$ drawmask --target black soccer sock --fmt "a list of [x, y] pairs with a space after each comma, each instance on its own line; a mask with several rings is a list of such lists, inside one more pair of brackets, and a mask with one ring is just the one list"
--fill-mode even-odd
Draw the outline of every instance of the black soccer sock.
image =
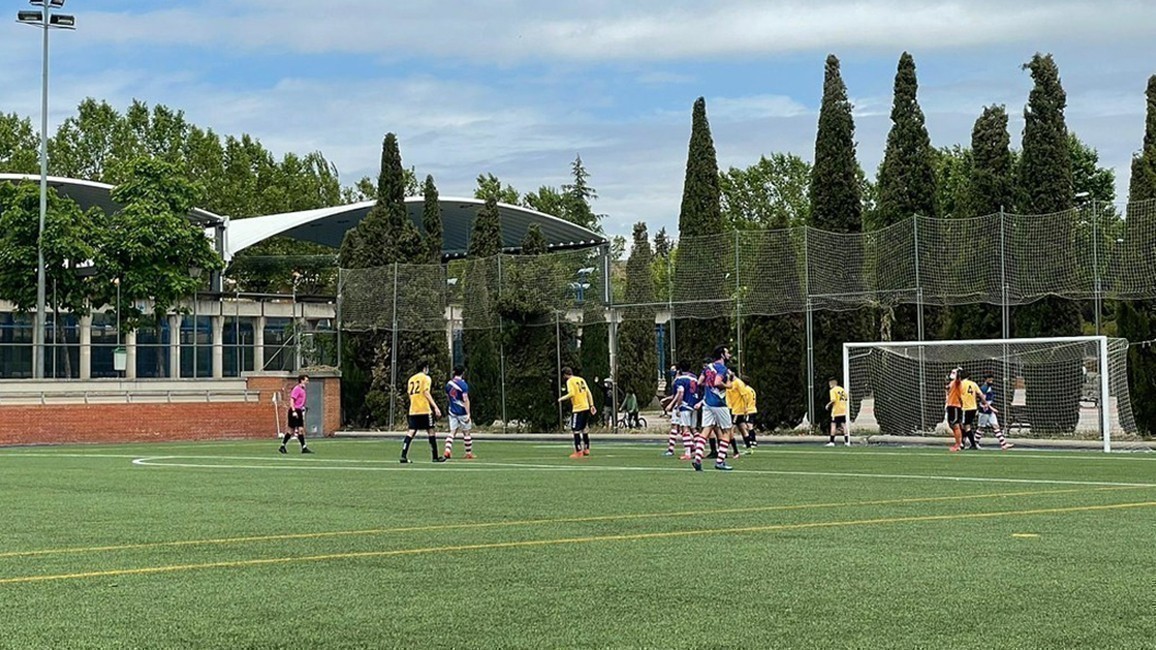
[[284, 434], [281, 445], [284, 446], [291, 440], [293, 436], [293, 432], [288, 432]]
[[590, 448], [590, 440], [588, 432], [583, 432], [582, 437], [584, 448], [588, 451]]
[[412, 436], [406, 436], [403, 441], [403, 445], [401, 457], [403, 458], [407, 458], [408, 454], [413, 438]]
[[298, 435], [299, 440], [301, 448], [305, 449], [306, 445], [306, 437], [305, 432], [303, 429]]
[[751, 447], [757, 447], [757, 439], [755, 431], [752, 429], [748, 431], [749, 441]]
[[830, 434], [829, 439], [830, 444], [835, 442], [835, 434]]
[[574, 447], [577, 453], [582, 450], [582, 434], [575, 432], [573, 435], [574, 443]]
[[977, 446], [977, 444], [974, 431], [969, 429], [965, 433], [969, 446], [973, 447]]
[[716, 438], [709, 438], [710, 453], [713, 455], [717, 455], [718, 447]]
[[436, 460], [439, 456], [438, 444], [436, 436], [431, 432], [427, 433], [428, 437], [428, 441], [432, 452], [432, 457]]

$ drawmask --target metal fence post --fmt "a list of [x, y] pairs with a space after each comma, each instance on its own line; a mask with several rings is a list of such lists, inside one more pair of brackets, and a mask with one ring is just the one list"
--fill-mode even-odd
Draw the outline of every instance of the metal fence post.
[[[502, 412], [503, 432], [508, 432], [507, 402], [506, 395], [506, 362], [504, 346], [504, 324], [499, 311], [498, 317], [499, 323], [500, 376], [501, 412]], [[502, 293], [503, 282], [502, 263], [502, 255], [499, 251], [497, 258], [498, 284], [498, 290], [497, 294], [500, 301]]]
[[804, 251], [803, 255], [804, 267], [804, 279], [806, 314], [807, 378], [807, 416], [808, 424], [812, 431], [816, 429], [815, 377], [814, 356], [814, 342], [813, 303], [811, 297], [809, 258], [809, 226], [803, 226], [804, 238]]
[[390, 355], [391, 359], [390, 407], [390, 429], [393, 430], [395, 425], [395, 410], [397, 379], [397, 366], [398, 328], [399, 324], [398, 313], [398, 281], [399, 263], [395, 262], [393, 272], [393, 297], [391, 347]]

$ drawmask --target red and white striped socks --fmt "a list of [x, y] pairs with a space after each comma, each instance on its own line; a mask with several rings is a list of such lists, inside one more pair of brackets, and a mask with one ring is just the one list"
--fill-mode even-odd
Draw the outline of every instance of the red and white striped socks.
[[467, 455], [472, 453], [472, 437], [468, 429], [463, 435], [465, 451]]
[[673, 454], [678, 435], [679, 426], [676, 424], [672, 424], [668, 440], [667, 454]]
[[451, 456], [454, 439], [454, 434], [450, 433], [446, 438], [445, 446], [444, 450], [444, 454], [447, 458]]
[[727, 438], [720, 436], [718, 444], [718, 454], [716, 464], [721, 464], [725, 462], [729, 449], [729, 442]]
[[693, 460], [696, 463], [701, 463], [706, 442], [706, 438], [702, 436], [696, 436], [694, 441]]

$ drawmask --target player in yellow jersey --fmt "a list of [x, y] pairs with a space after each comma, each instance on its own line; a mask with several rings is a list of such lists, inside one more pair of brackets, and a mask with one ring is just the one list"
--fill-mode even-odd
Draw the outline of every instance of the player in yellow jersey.
[[746, 405], [745, 422], [747, 445], [750, 450], [758, 447], [756, 433], [753, 418], [757, 413], [757, 394], [755, 390], [748, 381], [745, 386], [744, 395]]
[[980, 448], [975, 437], [975, 430], [978, 419], [978, 412], [979, 404], [985, 401], [978, 384], [971, 380], [968, 371], [964, 370], [960, 372], [960, 383], [962, 411], [962, 429], [968, 443], [967, 449], [975, 450]]
[[427, 434], [432, 453], [433, 462], [444, 462], [445, 458], [439, 455], [439, 451], [433, 424], [433, 417], [441, 415], [440, 409], [433, 399], [430, 390], [432, 381], [429, 375], [429, 366], [427, 362], [420, 361], [417, 368], [418, 372], [409, 378], [407, 382], [407, 392], [410, 403], [408, 414], [408, 431], [404, 440], [400, 462], [404, 464], [413, 463], [407, 456], [414, 437], [419, 430], [424, 430]]
[[733, 457], [738, 457], [740, 453], [734, 438], [735, 433], [741, 436], [749, 451], [750, 444], [747, 438], [747, 415], [746, 392], [747, 385], [739, 376], [732, 374], [731, 384], [725, 390], [726, 403], [732, 414], [734, 427], [730, 442]]
[[846, 390], [839, 385], [839, 381], [832, 377], [829, 381], [829, 401], [825, 407], [831, 412], [830, 437], [826, 446], [835, 447], [836, 431], [842, 431], [845, 446], [851, 445], [847, 427], [848, 405], [848, 396]]
[[570, 421], [574, 439], [575, 452], [569, 457], [578, 458], [590, 455], [590, 443], [588, 429], [590, 420], [597, 412], [588, 385], [584, 379], [574, 375], [572, 370], [567, 367], [562, 370], [562, 376], [566, 384], [566, 393], [559, 398], [558, 402], [570, 401], [572, 413]]

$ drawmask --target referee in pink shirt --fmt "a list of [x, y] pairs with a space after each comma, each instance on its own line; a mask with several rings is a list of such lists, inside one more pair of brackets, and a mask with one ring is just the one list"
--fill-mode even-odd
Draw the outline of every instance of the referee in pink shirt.
[[287, 431], [283, 437], [279, 452], [283, 454], [287, 453], [286, 445], [296, 434], [301, 446], [301, 453], [314, 453], [306, 446], [305, 427], [304, 421], [306, 398], [306, 388], [309, 382], [309, 377], [301, 373], [298, 377], [298, 384], [291, 390], [287, 422]]

